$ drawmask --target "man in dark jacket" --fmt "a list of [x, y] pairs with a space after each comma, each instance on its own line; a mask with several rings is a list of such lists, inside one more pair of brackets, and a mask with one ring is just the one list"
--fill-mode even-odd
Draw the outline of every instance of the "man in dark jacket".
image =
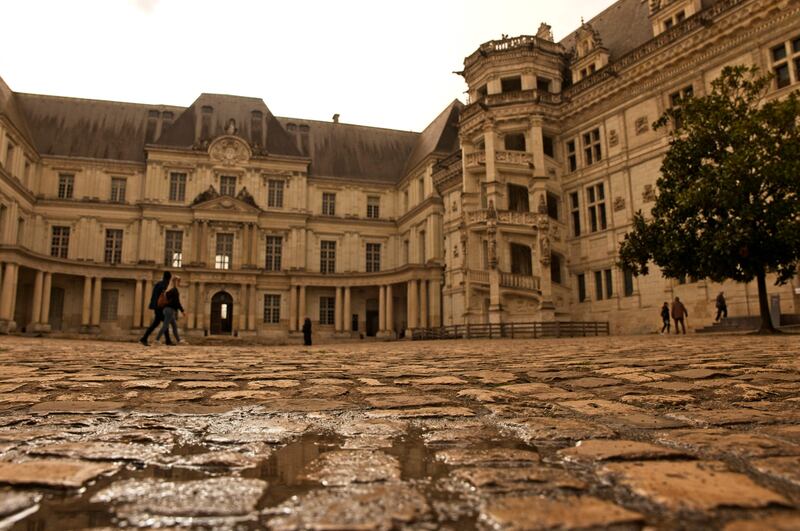
[[[170, 283], [171, 275], [170, 271], [165, 271], [161, 280], [155, 284], [152, 291], [150, 303], [148, 308], [154, 311], [154, 317], [152, 322], [143, 335], [139, 340], [144, 346], [148, 346], [148, 339], [150, 335], [164, 320], [163, 308], [159, 308], [158, 304], [158, 300], [161, 294], [166, 290]], [[172, 344], [168, 330], [165, 335], [167, 345]]]
[[716, 298], [716, 306], [717, 312], [716, 316], [715, 321], [719, 321], [721, 317], [727, 319], [728, 313], [727, 308], [727, 304], [723, 292], [720, 292]]
[[312, 346], [312, 324], [310, 318], [306, 317], [303, 325], [302, 330], [304, 338], [304, 345], [308, 346]]

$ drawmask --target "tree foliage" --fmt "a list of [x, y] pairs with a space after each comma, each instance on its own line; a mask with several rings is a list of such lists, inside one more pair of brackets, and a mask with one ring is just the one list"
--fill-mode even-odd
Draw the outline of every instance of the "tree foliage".
[[775, 273], [779, 284], [783, 284], [795, 275], [800, 251], [800, 100], [796, 91], [779, 100], [765, 98], [772, 85], [770, 76], [762, 76], [756, 67], [725, 67], [707, 95], [683, 98], [654, 124], [655, 129], [670, 127], [670, 146], [662, 162], [661, 175], [657, 181], [658, 195], [650, 216], [645, 216], [640, 210], [634, 217], [632, 229], [620, 246], [620, 264], [637, 274], [648, 274], [648, 262], [654, 262], [666, 277], [677, 278], [687, 275], [719, 282], [728, 279], [743, 282], [758, 279], [763, 328], [767, 327], [764, 318], [768, 310], [764, 278], [767, 273]]

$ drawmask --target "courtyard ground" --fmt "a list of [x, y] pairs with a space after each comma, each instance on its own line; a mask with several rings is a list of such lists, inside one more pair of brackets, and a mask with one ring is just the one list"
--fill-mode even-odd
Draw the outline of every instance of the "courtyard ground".
[[137, 344], [0, 337], [0, 529], [52, 530], [152, 527], [235, 529], [530, 529], [612, 527], [618, 529], [800, 529], [800, 368], [798, 336], [770, 338], [748, 336], [652, 337], [369, 343], [310, 347], [190, 346], [145, 348]]

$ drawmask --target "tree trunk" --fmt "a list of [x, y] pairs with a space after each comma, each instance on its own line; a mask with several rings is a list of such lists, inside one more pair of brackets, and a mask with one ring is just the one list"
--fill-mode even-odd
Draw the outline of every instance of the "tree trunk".
[[757, 274], [757, 280], [759, 304], [761, 323], [758, 333], [761, 334], [769, 334], [778, 333], [778, 332], [773, 325], [771, 319], [768, 296], [765, 276], [767, 275], [762, 271]]

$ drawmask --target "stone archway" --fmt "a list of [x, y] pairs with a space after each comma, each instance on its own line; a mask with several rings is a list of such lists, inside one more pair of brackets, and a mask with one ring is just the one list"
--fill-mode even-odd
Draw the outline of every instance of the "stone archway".
[[210, 327], [210, 335], [216, 335], [225, 334], [229, 335], [232, 333], [233, 315], [233, 297], [225, 291], [219, 291], [211, 298]]

